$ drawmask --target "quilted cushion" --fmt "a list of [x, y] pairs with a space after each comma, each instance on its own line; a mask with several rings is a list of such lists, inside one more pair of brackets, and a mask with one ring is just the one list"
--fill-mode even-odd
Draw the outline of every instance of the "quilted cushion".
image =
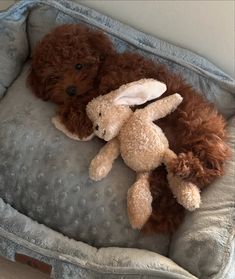
[[216, 278], [223, 278], [223, 274], [225, 274], [231, 265], [231, 272], [235, 277], [234, 258], [233, 263], [228, 260], [232, 257], [234, 252], [235, 230], [235, 116], [228, 121], [229, 143], [232, 150], [232, 156], [226, 166], [226, 172], [224, 176], [217, 180], [208, 188], [203, 192], [202, 199], [202, 206], [196, 211], [187, 215], [185, 221], [174, 236], [170, 248], [170, 257], [176, 261], [179, 265], [184, 267], [192, 273], [200, 278], [211, 278], [216, 275]]

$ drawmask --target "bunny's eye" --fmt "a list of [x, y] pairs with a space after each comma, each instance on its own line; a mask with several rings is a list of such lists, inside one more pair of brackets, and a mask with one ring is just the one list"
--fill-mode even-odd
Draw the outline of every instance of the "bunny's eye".
[[99, 114], [100, 118], [102, 114], [101, 115], [101, 111]]

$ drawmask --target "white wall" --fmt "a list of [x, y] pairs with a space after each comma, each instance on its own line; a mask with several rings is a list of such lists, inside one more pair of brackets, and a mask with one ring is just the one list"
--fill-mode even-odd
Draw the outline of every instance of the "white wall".
[[149, 33], [179, 46], [187, 48], [205, 57], [227, 73], [234, 77], [235, 75], [234, 63], [235, 59], [234, 51], [235, 45], [234, 41], [235, 31], [235, 6], [234, 1], [185, 1], [151, 1], [147, 0], [137, 1], [127, 1], [75, 0], [78, 2], [102, 12], [112, 17], [130, 25], [142, 31]]
[[6, 9], [7, 8], [11, 5], [15, 3], [17, 0], [0, 0], [0, 10]]
[[[224, 0], [216, 1], [202, 1], [198, 0], [190, 1], [181, 1], [177, 0], [173, 1], [127, 0], [123, 1], [113, 0], [73, 0], [87, 6], [91, 7], [138, 29], [151, 34], [182, 47], [187, 48], [205, 57], [230, 75], [235, 77], [235, 53], [235, 4], [233, 0], [229, 1]], [[15, 2], [13, 0], [0, 0], [0, 10]]]

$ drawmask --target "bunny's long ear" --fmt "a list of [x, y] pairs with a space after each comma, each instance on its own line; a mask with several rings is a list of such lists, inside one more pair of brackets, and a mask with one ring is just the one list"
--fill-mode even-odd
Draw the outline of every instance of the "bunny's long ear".
[[131, 106], [144, 104], [146, 102], [155, 99], [159, 97], [165, 92], [167, 88], [165, 84], [156, 80], [152, 79], [141, 79], [141, 80], [129, 83], [119, 88], [113, 101], [115, 105], [122, 105]]

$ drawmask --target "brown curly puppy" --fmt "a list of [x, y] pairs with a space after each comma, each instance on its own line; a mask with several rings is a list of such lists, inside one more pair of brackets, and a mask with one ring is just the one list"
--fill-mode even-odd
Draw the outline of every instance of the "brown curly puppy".
[[106, 57], [114, 52], [113, 46], [109, 39], [101, 32], [93, 31], [83, 26], [77, 25], [64, 25], [59, 27], [44, 37], [42, 41], [38, 43], [33, 55], [31, 69], [28, 80], [31, 87], [36, 95], [46, 101], [51, 101], [60, 105], [60, 114], [68, 130], [78, 135], [82, 138], [88, 136], [92, 131], [92, 127], [90, 122], [85, 113], [85, 106], [92, 98], [98, 94], [97, 85], [98, 87], [101, 71], [101, 67]]
[[[210, 104], [179, 76], [171, 73], [163, 65], [157, 65], [151, 61], [135, 53], [117, 53], [108, 37], [104, 33], [79, 25], [64, 25], [57, 28], [49, 34], [45, 36], [37, 46], [33, 54], [31, 68], [28, 80], [31, 87], [37, 96], [45, 100], [49, 100], [59, 105], [59, 114], [63, 123], [69, 131], [76, 134], [81, 138], [87, 138], [92, 132], [92, 125], [85, 112], [86, 104], [93, 98], [99, 95], [106, 94], [124, 84], [144, 78], [153, 78], [163, 82], [167, 85], [167, 91], [162, 97], [178, 92], [182, 95], [183, 101], [176, 111], [156, 123], [163, 129], [170, 143], [170, 148], [180, 155], [171, 166], [171, 170], [176, 174], [185, 179], [193, 182], [201, 188], [206, 187], [217, 177], [223, 174], [224, 163], [229, 154], [229, 149], [225, 141], [226, 139], [225, 122], [222, 116], [218, 114], [215, 108]], [[153, 172], [151, 179], [151, 189], [153, 197], [153, 214], [143, 230], [165, 233], [173, 232], [182, 221], [184, 214], [184, 210], [173, 197], [167, 185], [166, 174], [164, 167], [160, 167]]]

